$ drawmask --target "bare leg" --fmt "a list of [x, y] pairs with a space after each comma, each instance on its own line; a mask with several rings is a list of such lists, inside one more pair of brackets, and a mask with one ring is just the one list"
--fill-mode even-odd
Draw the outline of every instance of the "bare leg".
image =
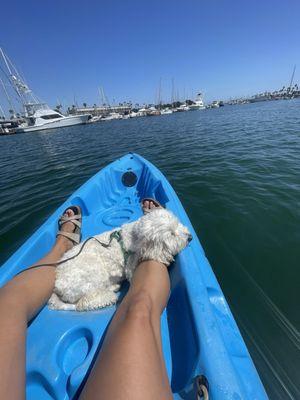
[[164, 265], [154, 261], [148, 261], [140, 264], [134, 274], [130, 288], [118, 309], [110, 325], [101, 351], [81, 395], [81, 400], [167, 400], [173, 398], [168, 379], [162, 351], [160, 324], [160, 316], [167, 303], [170, 287], [169, 277], [167, 269]]
[[[25, 347], [27, 323], [40, 309], [46, 303], [52, 292], [55, 279], [55, 268], [51, 267], [42, 267], [27, 271], [17, 276], [7, 283], [4, 287], [0, 289], [0, 314], [1, 318], [0, 341], [0, 399], [11, 400], [25, 399]], [[66, 238], [59, 236], [52, 250], [42, 259], [37, 262], [37, 264], [52, 263], [58, 261], [67, 250], [72, 247], [72, 243]], [[72, 222], [64, 223], [62, 230], [70, 232], [74, 231], [74, 226]], [[74, 214], [71, 210], [67, 212], [67, 217]]]

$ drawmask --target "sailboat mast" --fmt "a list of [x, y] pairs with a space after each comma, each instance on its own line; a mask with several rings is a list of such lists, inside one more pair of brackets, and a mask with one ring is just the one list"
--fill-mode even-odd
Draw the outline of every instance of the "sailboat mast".
[[107, 103], [105, 96], [103, 87], [102, 86], [99, 88], [99, 92], [101, 99], [102, 106], [107, 105], [105, 106], [109, 105], [105, 103]]
[[296, 67], [296, 65], [294, 65], [294, 66], [290, 82], [289, 88], [291, 88], [293, 83], [295, 73]]
[[107, 106], [109, 107], [110, 106], [108, 97], [106, 95], [104, 91], [104, 89], [102, 86], [101, 88], [103, 99], [104, 99]]
[[103, 102], [103, 100], [101, 94], [101, 87], [98, 87], [98, 91], [100, 102], [100, 106]]
[[158, 93], [158, 97], [157, 102], [160, 108], [161, 108], [162, 101], [161, 96], [161, 90], [162, 92], [161, 85], [161, 79], [160, 77], [159, 84]]
[[3, 118], [6, 119], [6, 117], [2, 107], [1, 106], [0, 104], [0, 110]]
[[171, 100], [172, 105], [175, 101], [175, 89], [174, 78], [172, 78], [172, 85]]

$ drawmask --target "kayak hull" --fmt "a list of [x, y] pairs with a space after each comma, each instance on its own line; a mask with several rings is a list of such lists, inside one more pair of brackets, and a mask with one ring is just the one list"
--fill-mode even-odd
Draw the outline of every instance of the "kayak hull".
[[[170, 267], [171, 287], [170, 301], [161, 318], [163, 348], [168, 374], [175, 399], [196, 399], [192, 381], [198, 375], [203, 375], [208, 379], [211, 398], [219, 400], [240, 399], [268, 399], [265, 391], [234, 319], [201, 245], [184, 209], [176, 194], [167, 180], [157, 168], [137, 154], [128, 154], [105, 167], [75, 192], [50, 217], [0, 269], [0, 282], [1, 286], [18, 272], [28, 267], [44, 255], [53, 246], [57, 229], [57, 220], [65, 208], [72, 204], [79, 205], [83, 213], [83, 224], [82, 233], [83, 239], [137, 219], [141, 216], [140, 202], [143, 197], [154, 197], [178, 216], [182, 223], [188, 226], [194, 238], [185, 250], [177, 256], [174, 265]], [[64, 400], [76, 398], [90, 370], [93, 361], [101, 345], [106, 328], [115, 311], [115, 306], [91, 312], [54, 311], [45, 306], [28, 326], [26, 371], [27, 375], [27, 399], [47, 400], [52, 399]]]

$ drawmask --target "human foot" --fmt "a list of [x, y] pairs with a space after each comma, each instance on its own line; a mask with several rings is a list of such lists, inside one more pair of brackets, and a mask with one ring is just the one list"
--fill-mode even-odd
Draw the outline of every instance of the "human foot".
[[146, 214], [154, 210], [154, 209], [163, 208], [161, 204], [155, 199], [151, 198], [146, 198], [142, 200], [141, 205], [142, 209], [144, 214]]
[[76, 206], [68, 207], [60, 218], [58, 222], [59, 227], [59, 231], [57, 234], [57, 244], [63, 245], [65, 247], [66, 251], [73, 247], [74, 244], [78, 244], [80, 242], [81, 234], [81, 222], [82, 218], [81, 211], [80, 207]]

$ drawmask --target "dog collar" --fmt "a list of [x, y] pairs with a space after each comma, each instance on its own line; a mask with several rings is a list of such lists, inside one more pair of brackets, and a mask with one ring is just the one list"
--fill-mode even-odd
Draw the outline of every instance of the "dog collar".
[[129, 257], [132, 254], [134, 254], [130, 251], [125, 249], [124, 243], [122, 237], [121, 230], [115, 230], [110, 234], [110, 238], [109, 245], [113, 239], [117, 240], [117, 241], [120, 245], [122, 253], [123, 253], [124, 261], [124, 265], [126, 265]]

